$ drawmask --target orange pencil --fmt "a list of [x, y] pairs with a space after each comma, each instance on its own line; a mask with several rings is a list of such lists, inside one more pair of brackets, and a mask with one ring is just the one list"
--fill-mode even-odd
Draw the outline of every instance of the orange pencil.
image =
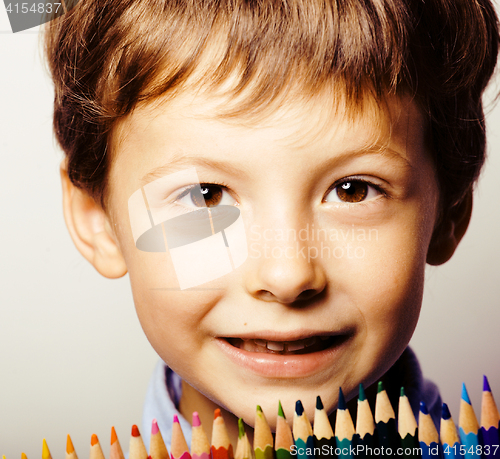
[[147, 451], [139, 431], [137, 425], [133, 425], [130, 439], [129, 448], [129, 459], [148, 459]]
[[[23, 452], [21, 454], [21, 459], [27, 459], [27, 455]], [[2, 457], [5, 458], [5, 456]]]
[[171, 459], [191, 459], [191, 457], [187, 443], [183, 434], [182, 429], [179, 422], [178, 416], [174, 413], [173, 420], [172, 432], [171, 443]]
[[52, 457], [50, 451], [46, 442], [45, 438], [43, 439], [42, 448], [42, 459], [52, 459]]
[[212, 433], [212, 444], [211, 449], [212, 455], [212, 459], [234, 459], [233, 448], [230, 442], [228, 434], [223, 417], [222, 417], [220, 409], [216, 409], [214, 412], [214, 419]]
[[92, 459], [105, 459], [104, 455], [101, 448], [98, 438], [96, 434], [91, 435], [91, 443], [90, 454], [89, 458]]
[[191, 451], [192, 459], [210, 459], [210, 444], [208, 440], [207, 436], [204, 430], [199, 417], [198, 412], [193, 412], [192, 419], [192, 428]]
[[75, 451], [70, 435], [68, 433], [67, 437], [66, 450], [66, 459], [78, 459], [78, 457]]
[[110, 459], [125, 459], [123, 452], [116, 433], [114, 426], [113, 426], [111, 430], [110, 451]]
[[163, 439], [156, 419], [153, 419], [152, 424], [150, 446], [150, 455], [152, 459], [169, 459], [169, 454], [166, 446]]

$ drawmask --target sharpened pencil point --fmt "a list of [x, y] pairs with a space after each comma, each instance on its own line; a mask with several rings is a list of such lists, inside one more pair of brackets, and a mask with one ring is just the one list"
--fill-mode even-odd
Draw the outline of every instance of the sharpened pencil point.
[[364, 389], [363, 384], [359, 384], [359, 389], [358, 400], [361, 402], [366, 400], [366, 397]]
[[403, 385], [400, 389], [400, 397], [404, 397], [405, 395], [405, 391]]
[[91, 439], [91, 446], [95, 446], [98, 442], [98, 438], [96, 434], [92, 434]]
[[446, 403], [443, 403], [442, 408], [442, 419], [447, 420], [449, 420], [451, 417], [451, 415], [448, 407]]
[[51, 458], [51, 454], [45, 439], [44, 437], [42, 444], [42, 459], [44, 459]]
[[245, 434], [243, 419], [241, 418], [239, 418], [238, 421], [238, 439], [241, 439]]
[[421, 401], [420, 404], [420, 412], [425, 415], [428, 415], [429, 413], [426, 405], [425, 402]]
[[261, 406], [259, 405], [258, 404], [256, 408], [257, 412], [261, 413], [263, 412]]
[[132, 427], [131, 435], [134, 437], [139, 437], [140, 435], [139, 429], [138, 429], [137, 425], [134, 424]]
[[117, 440], [117, 435], [114, 426], [112, 426], [111, 431], [111, 439], [110, 444], [113, 445]]
[[221, 416], [221, 410], [218, 408], [214, 410], [214, 420]]
[[316, 401], [316, 409], [321, 410], [325, 409], [323, 404], [320, 396], [318, 394]]
[[[152, 422], [152, 426], [151, 433], [152, 435], [156, 435], [159, 431], [159, 427], [156, 419], [153, 419]], [[194, 422], [193, 425], [194, 427]]]
[[283, 417], [281, 418], [285, 418], [285, 417], [282, 406], [280, 401], [279, 400], [278, 412], [278, 416]]
[[483, 375], [483, 391], [490, 392], [491, 392], [491, 389], [487, 378], [486, 375]]
[[75, 450], [74, 451], [74, 446], [71, 439], [70, 435], [68, 433], [67, 438], [66, 449], [66, 453], [69, 454], [73, 453]]
[[472, 405], [471, 404], [467, 391], [465, 384], [464, 382], [462, 385], [462, 400], [463, 400], [470, 405]]
[[345, 410], [346, 408], [346, 402], [341, 387], [339, 387], [339, 392], [338, 409], [341, 410]]
[[298, 416], [301, 416], [303, 414], [304, 410], [302, 403], [300, 400], [297, 400], [295, 408], [295, 411]]
[[192, 425], [193, 427], [197, 427], [201, 426], [201, 422], [199, 416], [199, 414], [196, 410], [192, 415]]
[[178, 423], [179, 425], [179, 420], [177, 414], [174, 414], [173, 417], [173, 421], [174, 423]]
[[379, 381], [378, 384], [377, 389], [377, 393], [379, 393], [383, 391], [384, 391], [384, 386], [382, 381]]

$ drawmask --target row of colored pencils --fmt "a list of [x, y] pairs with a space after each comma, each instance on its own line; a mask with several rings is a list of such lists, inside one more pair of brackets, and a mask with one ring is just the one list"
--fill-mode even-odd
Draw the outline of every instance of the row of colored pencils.
[[[429, 458], [450, 459], [479, 459], [500, 458], [500, 415], [494, 400], [488, 381], [484, 376], [481, 415], [481, 423], [479, 425], [464, 384], [462, 390], [458, 430], [454, 423], [446, 404], [442, 404], [442, 414], [439, 434], [425, 404], [421, 401], [418, 424], [403, 388], [400, 393], [397, 417], [382, 383], [378, 384], [374, 416], [361, 384], [357, 404], [356, 426], [354, 424], [341, 389], [339, 389], [339, 399], [335, 422], [335, 435], [321, 399], [317, 397], [313, 426], [309, 421], [300, 400], [296, 403], [292, 429], [288, 423], [280, 402], [278, 408], [276, 431], [274, 438], [261, 406], [257, 406], [252, 447], [246, 433], [243, 420], [239, 419], [238, 441], [234, 452], [220, 409], [215, 409], [211, 445], [196, 412], [192, 415], [192, 441], [189, 449], [176, 414], [173, 419], [170, 454], [167, 449], [156, 420], [152, 424], [149, 455], [136, 425], [132, 426], [128, 459], [293, 459], [319, 459], [325, 457], [344, 459], [393, 456], [401, 456], [405, 459]], [[111, 430], [111, 442], [109, 459], [126, 459], [113, 426]], [[90, 459], [105, 459], [98, 439], [95, 434], [91, 436]], [[68, 434], [65, 459], [79, 459]], [[53, 459], [44, 438], [42, 446], [42, 459]], [[27, 459], [23, 452], [21, 459]]]

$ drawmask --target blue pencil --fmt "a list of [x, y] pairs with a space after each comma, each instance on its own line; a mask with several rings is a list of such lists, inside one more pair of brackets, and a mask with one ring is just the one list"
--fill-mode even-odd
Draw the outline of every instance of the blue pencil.
[[295, 451], [297, 459], [314, 459], [314, 440], [312, 427], [308, 419], [300, 399], [296, 403], [295, 411], [293, 421], [293, 434], [295, 446]]
[[463, 457], [461, 450], [460, 440], [456, 428], [455, 424], [451, 416], [448, 406], [443, 402], [442, 411], [442, 415], [440, 427], [440, 438], [443, 450], [443, 455], [445, 459], [457, 459]]
[[499, 433], [500, 421], [500, 416], [486, 376], [484, 376], [483, 383], [480, 436], [482, 440], [483, 448], [483, 456], [485, 459], [500, 458], [500, 437]]
[[353, 442], [353, 437], [355, 433], [354, 425], [350, 414], [347, 408], [345, 399], [341, 388], [339, 388], [339, 396], [337, 413], [335, 427], [336, 448], [339, 459], [351, 459], [353, 456], [352, 451], [354, 447]]
[[439, 443], [439, 435], [433, 421], [431, 416], [428, 411], [426, 404], [424, 402], [420, 402], [419, 420], [418, 427], [418, 438], [420, 447], [422, 451], [422, 459], [433, 459], [442, 457], [441, 450]]
[[479, 425], [468, 395], [465, 384], [462, 384], [462, 395], [460, 404], [459, 421], [459, 430], [460, 440], [464, 448], [464, 455], [466, 459], [477, 459], [481, 454], [478, 435], [479, 431]]

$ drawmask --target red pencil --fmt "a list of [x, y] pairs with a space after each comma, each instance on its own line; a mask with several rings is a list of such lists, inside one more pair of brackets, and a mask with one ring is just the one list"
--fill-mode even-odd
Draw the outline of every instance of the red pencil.
[[212, 459], [234, 459], [233, 448], [230, 442], [228, 434], [223, 417], [222, 417], [220, 409], [216, 409], [214, 412], [214, 418], [212, 434], [212, 444], [211, 449], [212, 455]]

